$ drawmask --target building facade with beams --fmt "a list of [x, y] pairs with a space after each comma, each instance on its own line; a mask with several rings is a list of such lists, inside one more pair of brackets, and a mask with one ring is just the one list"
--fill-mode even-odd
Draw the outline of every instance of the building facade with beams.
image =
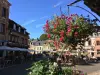
[[9, 54], [10, 51], [14, 52], [12, 51], [28, 51], [29, 43], [28, 42], [29, 38], [29, 34], [25, 28], [18, 24], [14, 21], [10, 19], [9, 18], [9, 11], [11, 4], [7, 1], [9, 0], [0, 0], [0, 57], [1, 57], [3, 53], [5, 57], [7, 51]]
[[45, 52], [49, 52], [53, 49], [52, 48], [49, 43], [48, 41], [39, 41], [35, 40], [30, 42], [30, 47], [29, 48], [30, 50], [34, 50], [36, 54], [39, 53], [41, 53], [45, 51]]
[[7, 32], [8, 32], [9, 18], [9, 11], [11, 4], [6, 0], [0, 0], [0, 45], [4, 45], [7, 41], [8, 40], [8, 36]]
[[87, 50], [89, 54], [88, 55], [92, 57], [94, 56], [95, 57], [100, 57], [100, 26], [96, 26], [96, 31], [97, 32], [93, 33], [93, 35], [89, 37], [90, 39], [89, 40], [85, 42], [84, 46], [84, 50], [85, 48]]
[[1, 10], [0, 15], [0, 44], [1, 46], [5, 45], [13, 47], [26, 48], [28, 48], [28, 44], [29, 34], [26, 30], [25, 28], [13, 21], [14, 20], [9, 19], [9, 11], [11, 4], [7, 1], [9, 0], [0, 0], [0, 12]]
[[14, 20], [9, 19], [8, 32], [8, 41], [7, 45], [11, 47], [25, 48], [29, 49], [28, 48], [29, 46], [28, 42], [29, 38], [29, 34], [26, 30], [25, 28], [13, 21]]

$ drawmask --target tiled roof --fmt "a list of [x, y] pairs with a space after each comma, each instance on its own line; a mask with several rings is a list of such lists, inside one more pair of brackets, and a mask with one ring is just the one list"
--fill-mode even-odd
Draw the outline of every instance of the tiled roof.
[[31, 42], [32, 45], [37, 46], [41, 46], [45, 44], [47, 42], [45, 41], [39, 41], [35, 40]]

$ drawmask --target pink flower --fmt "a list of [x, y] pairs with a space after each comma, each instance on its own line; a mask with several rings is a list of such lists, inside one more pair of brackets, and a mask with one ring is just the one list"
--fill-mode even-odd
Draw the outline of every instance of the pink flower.
[[47, 37], [50, 38], [51, 36], [52, 35], [48, 34]]
[[61, 18], [64, 19], [65, 17], [65, 15], [61, 15]]
[[75, 31], [74, 36], [77, 36], [78, 34], [78, 32], [76, 32]]
[[54, 44], [57, 49], [57, 43], [58, 42], [54, 41]]
[[48, 23], [48, 20], [45, 22]]
[[60, 32], [60, 36], [64, 36], [64, 32], [63, 30]]
[[48, 21], [47, 19], [46, 24], [44, 27], [45, 31], [48, 32], [49, 30], [49, 26]]
[[70, 32], [71, 32], [71, 27], [68, 27], [67, 31]]
[[75, 25], [74, 28], [78, 29], [80, 27], [77, 25]]
[[60, 41], [63, 42], [64, 38], [63, 36], [62, 38], [61, 36]]
[[71, 16], [74, 16], [74, 14], [71, 14]]
[[66, 35], [69, 36], [69, 32], [66, 32]]
[[66, 20], [68, 18], [66, 15]]
[[69, 16], [68, 21], [71, 21], [73, 19], [70, 17]]
[[57, 28], [57, 24], [54, 24], [54, 29], [56, 29]]
[[66, 23], [68, 26], [71, 22], [70, 21], [66, 21]]

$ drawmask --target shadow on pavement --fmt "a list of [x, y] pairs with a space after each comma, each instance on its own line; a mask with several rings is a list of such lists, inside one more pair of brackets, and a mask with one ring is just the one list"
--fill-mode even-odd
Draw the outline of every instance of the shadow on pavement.
[[94, 64], [90, 63], [86, 63], [84, 64], [80, 64], [78, 65], [85, 66], [94, 66]]
[[30, 68], [32, 66], [32, 62], [28, 62], [28, 63], [18, 65], [11, 67], [0, 70], [0, 75], [27, 75], [28, 73], [28, 71], [26, 69]]

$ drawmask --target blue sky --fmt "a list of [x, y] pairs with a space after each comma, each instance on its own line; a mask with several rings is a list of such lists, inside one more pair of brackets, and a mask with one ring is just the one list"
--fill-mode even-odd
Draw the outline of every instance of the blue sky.
[[[66, 14], [67, 15], [68, 13], [67, 12], [68, 8], [67, 10], [67, 4], [69, 4], [74, 1], [76, 0], [8, 0], [12, 5], [11, 4], [10, 11], [10, 19], [11, 19], [18, 23], [27, 29], [27, 30], [30, 34], [30, 38], [37, 38], [43, 33], [44, 33], [43, 29], [43, 25], [44, 25], [47, 19], [51, 19], [54, 14], [60, 15], [61, 14], [60, 11], [60, 7], [62, 7], [62, 12]], [[95, 18], [87, 12], [79, 8], [74, 7], [70, 7], [70, 14], [76, 14], [76, 13], [80, 15], [83, 14], [85, 16], [90, 15], [91, 18]], [[74, 4], [82, 7], [83, 7], [88, 10], [91, 11], [91, 10], [84, 5], [83, 2], [78, 2], [80, 3]], [[99, 19], [100, 17], [98, 16], [94, 13], [92, 14], [96, 15]]]

